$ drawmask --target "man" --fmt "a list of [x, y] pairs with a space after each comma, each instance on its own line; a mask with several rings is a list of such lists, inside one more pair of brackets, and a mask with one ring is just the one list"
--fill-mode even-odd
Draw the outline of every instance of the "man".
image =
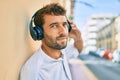
[[[41, 40], [42, 43], [40, 47], [26, 62], [23, 66], [20, 73], [20, 80], [72, 80], [70, 70], [68, 64], [67, 59], [74, 57], [75, 57], [81, 52], [83, 44], [82, 43], [81, 34], [80, 32], [75, 25], [75, 24], [72, 23], [72, 21], [70, 21], [72, 28], [70, 32], [68, 30], [68, 22], [66, 18], [66, 11], [63, 7], [56, 3], [52, 3], [45, 6], [38, 11], [34, 18], [34, 24], [42, 28], [44, 37]], [[74, 45], [69, 45], [71, 46], [66, 47], [68, 43], [67, 44], [68, 38], [68, 36], [74, 39]]]

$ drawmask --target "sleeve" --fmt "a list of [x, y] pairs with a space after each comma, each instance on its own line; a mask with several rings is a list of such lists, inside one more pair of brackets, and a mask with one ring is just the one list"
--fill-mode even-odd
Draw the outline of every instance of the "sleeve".
[[22, 67], [20, 71], [19, 78], [19, 80], [43, 80], [41, 76], [40, 76], [38, 72], [39, 72], [40, 68], [41, 58], [41, 56], [38, 50], [35, 54], [34, 52], [34, 56], [33, 54], [25, 63]]
[[20, 74], [19, 76], [20, 80], [39, 80], [37, 78], [39, 77], [37, 76], [38, 74], [37, 75], [38, 71], [38, 65], [37, 67], [38, 63], [37, 65], [38, 61], [37, 59], [39, 59], [35, 56], [32, 56], [32, 57], [28, 59], [25, 63], [25, 65], [24, 63], [21, 69]]
[[33, 71], [30, 67], [25, 65], [26, 66], [23, 66], [20, 72], [19, 80], [36, 80], [35, 77], [35, 71]]
[[79, 54], [78, 50], [74, 47], [74, 44], [71, 44], [67, 46], [64, 50], [65, 53], [68, 59], [74, 58], [78, 58], [77, 57]]

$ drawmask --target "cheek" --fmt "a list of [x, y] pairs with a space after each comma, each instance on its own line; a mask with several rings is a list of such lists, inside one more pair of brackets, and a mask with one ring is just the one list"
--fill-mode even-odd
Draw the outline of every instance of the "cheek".
[[48, 31], [49, 32], [44, 32], [44, 38], [47, 39], [55, 39], [56, 37], [56, 33]]
[[54, 37], [58, 34], [57, 31], [57, 29], [56, 31], [54, 30], [47, 30], [49, 31], [44, 31], [44, 35], [45, 34], [52, 37], [53, 36]]

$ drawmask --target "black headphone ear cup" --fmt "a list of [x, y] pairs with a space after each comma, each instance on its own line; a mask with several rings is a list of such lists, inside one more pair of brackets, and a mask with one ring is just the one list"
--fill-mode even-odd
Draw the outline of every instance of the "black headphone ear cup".
[[37, 26], [36, 27], [32, 27], [32, 29], [30, 29], [30, 33], [32, 38], [35, 40], [41, 40], [44, 36], [43, 37], [43, 32], [41, 28]]
[[30, 27], [30, 33], [33, 40], [37, 40], [37, 31], [33, 28], [35, 27]]
[[31, 21], [30, 22], [30, 26], [29, 24], [30, 28], [30, 32], [31, 36], [33, 39], [34, 40], [40, 40], [44, 37], [42, 27], [40, 26], [33, 26], [34, 21], [34, 17], [38, 14], [38, 10], [32, 17]]
[[68, 32], [70, 32], [72, 28], [70, 23], [67, 19], [68, 25]]
[[44, 36], [43, 35], [43, 31], [41, 27], [37, 26], [35, 27], [34, 28], [35, 32], [36, 30], [37, 36], [36, 35], [37, 39], [35, 40], [41, 40]]

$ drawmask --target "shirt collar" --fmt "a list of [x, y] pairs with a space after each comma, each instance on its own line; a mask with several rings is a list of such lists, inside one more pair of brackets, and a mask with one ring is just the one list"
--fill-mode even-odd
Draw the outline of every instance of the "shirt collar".
[[49, 56], [43, 51], [41, 47], [40, 47], [39, 51], [40, 49], [40, 54], [41, 54], [43, 59], [47, 62], [58, 62], [63, 61], [64, 57], [64, 53], [63, 55], [64, 52], [62, 50], [62, 54], [60, 58], [56, 59], [53, 58]]

